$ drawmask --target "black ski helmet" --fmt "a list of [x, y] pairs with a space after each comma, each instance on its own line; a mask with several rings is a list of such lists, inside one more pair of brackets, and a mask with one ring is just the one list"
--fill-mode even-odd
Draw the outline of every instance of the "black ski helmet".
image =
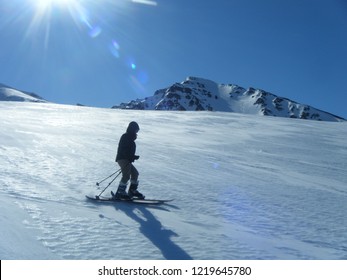
[[136, 134], [140, 129], [138, 124], [136, 123], [138, 122], [133, 121], [129, 123], [127, 130], [128, 133], [131, 133]]

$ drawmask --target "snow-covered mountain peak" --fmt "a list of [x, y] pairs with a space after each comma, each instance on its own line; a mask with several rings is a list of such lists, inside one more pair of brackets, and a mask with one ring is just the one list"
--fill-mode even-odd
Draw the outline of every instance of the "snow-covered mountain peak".
[[5, 85], [0, 83], [0, 101], [15, 101], [32, 102], [45, 103], [48, 102], [38, 95], [33, 93], [30, 93], [18, 90]]
[[112, 108], [150, 110], [167, 110], [190, 111], [213, 111], [232, 112], [248, 114], [294, 118], [315, 120], [328, 121], [344, 121], [344, 119], [330, 113], [320, 110], [308, 105], [301, 104], [286, 98], [277, 96], [264, 90], [251, 87], [244, 88], [235, 84], [219, 84], [213, 81], [202, 78], [194, 77], [188, 77], [184, 81], [156, 91], [153, 96], [135, 100], [115, 106]]

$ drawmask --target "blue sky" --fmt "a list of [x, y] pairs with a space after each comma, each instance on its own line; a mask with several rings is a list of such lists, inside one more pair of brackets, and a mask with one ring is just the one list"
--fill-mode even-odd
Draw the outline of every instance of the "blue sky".
[[91, 106], [108, 107], [127, 101], [152, 95], [157, 90], [182, 81], [188, 76], [202, 77], [220, 83], [231, 83], [246, 87], [252, 86], [347, 118], [347, 86], [347, 0], [149, 0], [0, 0], [0, 82], [22, 90], [34, 92], [53, 102], [68, 104], [80, 103]]

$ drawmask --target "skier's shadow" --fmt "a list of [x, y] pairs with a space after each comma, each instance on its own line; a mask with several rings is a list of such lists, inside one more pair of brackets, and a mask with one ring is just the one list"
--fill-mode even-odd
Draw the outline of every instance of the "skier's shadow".
[[[151, 212], [147, 206], [135, 206], [130, 207], [125, 210], [125, 214], [135, 221], [140, 224], [140, 232], [147, 238], [161, 251], [164, 258], [168, 260], [192, 260], [191, 256], [171, 240], [171, 236], [178, 236], [174, 231], [170, 230], [164, 229], [161, 223]], [[118, 208], [117, 206], [117, 210], [123, 210], [123, 208]], [[136, 212], [137, 209], [140, 213], [138, 215]]]

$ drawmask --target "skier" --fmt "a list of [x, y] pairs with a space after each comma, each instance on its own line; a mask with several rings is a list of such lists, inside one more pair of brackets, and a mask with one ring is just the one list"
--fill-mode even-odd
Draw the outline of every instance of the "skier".
[[[133, 163], [135, 160], [139, 159], [139, 155], [135, 155], [136, 150], [136, 146], [135, 142], [139, 129], [139, 125], [134, 121], [130, 122], [126, 131], [121, 137], [118, 146], [116, 161], [119, 165], [122, 173], [122, 177], [115, 195], [112, 191], [111, 193], [114, 199], [130, 199], [134, 197], [141, 199], [144, 199], [144, 195], [137, 190], [138, 186], [138, 178], [139, 174]], [[127, 184], [130, 178], [130, 185], [128, 193], [126, 192]]]

